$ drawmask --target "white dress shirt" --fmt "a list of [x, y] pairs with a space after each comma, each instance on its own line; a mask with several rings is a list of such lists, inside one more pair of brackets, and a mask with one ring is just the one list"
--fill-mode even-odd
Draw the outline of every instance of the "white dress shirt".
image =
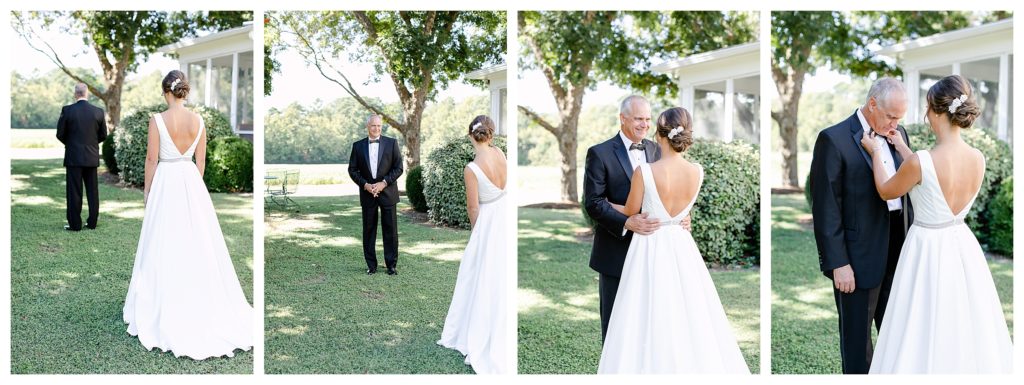
[[[380, 145], [378, 140], [378, 143], [369, 143], [369, 161], [371, 173], [372, 178], [377, 178], [378, 167], [379, 157], [379, 147]], [[381, 139], [378, 136], [377, 140]], [[368, 138], [369, 140], [373, 138]]]
[[620, 131], [620, 137], [623, 142], [629, 156], [630, 161], [632, 169], [634, 170], [642, 164], [647, 162], [646, 151], [640, 150], [630, 150], [630, 147], [635, 143], [628, 138], [625, 134]]
[[[888, 178], [892, 178], [896, 172], [895, 164], [892, 153], [889, 149], [886, 138], [877, 134], [873, 139], [879, 143], [878, 148], [882, 149], [876, 152], [873, 156], [881, 156], [884, 169]], [[860, 108], [857, 108], [856, 113], [864, 130], [864, 135], [869, 135], [871, 131], [871, 127], [862, 113]], [[887, 200], [888, 211], [894, 211], [902, 209], [902, 203], [900, 198]]]

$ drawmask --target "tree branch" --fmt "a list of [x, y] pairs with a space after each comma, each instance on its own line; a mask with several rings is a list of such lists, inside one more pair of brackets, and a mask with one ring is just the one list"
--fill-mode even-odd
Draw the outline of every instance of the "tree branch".
[[[65, 65], [51, 45], [44, 40], [38, 37], [34, 30], [24, 22], [20, 13], [15, 13], [14, 16], [18, 25], [15, 29], [20, 36], [25, 40], [29, 47], [45, 56], [63, 72], [76, 81], [85, 84], [91, 93], [105, 101], [104, 94], [96, 85], [85, 79], [77, 74], [73, 73], [67, 65]], [[39, 47], [32, 41], [35, 37], [45, 46], [46, 50]]]
[[528, 107], [522, 105], [518, 105], [517, 109], [533, 121], [544, 128], [552, 134], [557, 136], [561, 135], [561, 130], [557, 127], [548, 122], [542, 117], [538, 114], [533, 111]]

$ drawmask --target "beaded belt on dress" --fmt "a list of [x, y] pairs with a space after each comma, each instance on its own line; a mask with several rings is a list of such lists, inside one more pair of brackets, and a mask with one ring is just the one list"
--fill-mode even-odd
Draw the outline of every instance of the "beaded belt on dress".
[[950, 221], [944, 222], [945, 223], [933, 224], [923, 223], [916, 221], [912, 225], [915, 226], [931, 229], [942, 229], [959, 225], [965, 224], [964, 219], [957, 217]]
[[163, 158], [159, 159], [160, 164], [161, 163], [172, 162], [179, 162], [190, 161], [193, 159], [190, 157], [180, 157], [178, 158]]
[[[661, 227], [662, 226], [678, 226], [682, 223], [682, 219], [674, 219], [660, 222]], [[690, 231], [688, 230], [684, 228], [684, 230]]]
[[488, 200], [482, 200], [478, 203], [483, 204], [492, 203], [500, 199], [505, 196], [506, 192], [506, 191], [502, 190], [500, 194], [493, 198]]

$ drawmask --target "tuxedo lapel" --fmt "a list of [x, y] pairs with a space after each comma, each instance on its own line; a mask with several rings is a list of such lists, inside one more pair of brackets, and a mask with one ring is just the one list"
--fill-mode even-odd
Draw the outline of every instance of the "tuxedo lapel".
[[365, 160], [366, 173], [369, 178], [366, 179], [372, 179], [372, 172], [369, 147], [369, 138], [365, 138], [363, 142], [364, 143], [362, 146], [363, 156]]
[[[381, 162], [383, 155], [385, 151], [391, 148], [390, 141], [385, 139], [391, 139], [381, 136], [378, 144], [377, 163], [378, 174], [382, 174], [381, 166]], [[385, 146], [385, 144], [386, 143], [389, 145]]]
[[647, 163], [652, 163], [658, 161], [660, 158], [660, 148], [656, 142], [646, 139], [641, 142], [645, 145], [644, 146], [646, 158]]
[[863, 128], [858, 118], [855, 113], [848, 121], [850, 126], [854, 146], [858, 149], [866, 163], [868, 164], [869, 168], [873, 169], [873, 164], [871, 159], [861, 144], [861, 141], [865, 133]]
[[613, 146], [615, 155], [626, 174], [627, 175], [627, 179], [631, 180], [633, 171], [627, 150], [617, 135], [613, 140]]

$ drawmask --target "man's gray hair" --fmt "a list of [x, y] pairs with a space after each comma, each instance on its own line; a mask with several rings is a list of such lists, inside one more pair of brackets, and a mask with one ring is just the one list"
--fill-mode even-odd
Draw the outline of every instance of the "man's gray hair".
[[893, 95], [903, 95], [905, 98], [906, 90], [902, 82], [897, 79], [889, 77], [883, 77], [878, 79], [874, 82], [869, 90], [865, 103], [868, 104], [873, 97], [879, 105], [884, 105], [888, 106], [888, 102]]
[[86, 84], [82, 83], [76, 83], [74, 87], [74, 97], [77, 99], [86, 97], [88, 89]]
[[383, 120], [381, 115], [374, 113], [372, 113], [368, 115], [366, 121], [366, 126], [369, 126], [372, 120], [375, 118], [381, 119], [381, 120], [383, 124]]
[[620, 114], [624, 116], [630, 116], [632, 112], [632, 108], [634, 103], [638, 102], [642, 102], [649, 105], [648, 100], [642, 96], [638, 95], [630, 95], [625, 98], [622, 102], [620, 106]]

